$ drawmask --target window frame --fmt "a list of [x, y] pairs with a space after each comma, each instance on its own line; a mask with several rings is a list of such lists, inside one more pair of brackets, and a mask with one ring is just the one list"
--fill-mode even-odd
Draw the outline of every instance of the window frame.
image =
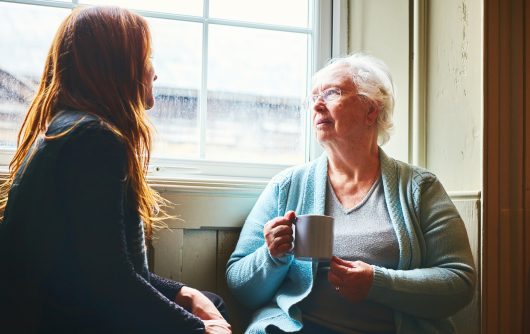
[[[278, 31], [304, 33], [308, 35], [308, 56], [309, 60], [307, 72], [309, 78], [333, 56], [337, 56], [346, 53], [347, 43], [347, 3], [339, 0], [314, 0], [309, 3], [310, 26], [306, 28], [292, 27], [214, 18], [209, 18], [208, 12], [209, 6], [209, 0], [203, 0], [203, 17], [196, 16], [166, 13], [143, 10], [132, 10], [145, 17], [201, 23], [203, 31], [202, 38], [201, 92], [199, 96], [198, 125], [200, 132], [200, 139], [204, 144], [206, 113], [201, 109], [206, 107], [207, 97], [208, 26], [211, 24]], [[273, 175], [290, 166], [286, 164], [271, 164], [221, 161], [197, 159], [168, 159], [152, 158], [149, 166], [148, 177], [153, 180], [168, 182], [176, 182], [180, 180], [194, 180], [238, 182], [263, 183], [268, 181]], [[316, 140], [309, 113], [305, 113], [305, 162], [312, 160], [323, 152]], [[68, 2], [37, 0], [2, 0], [2, 2], [71, 9], [80, 5], [78, 0]], [[6, 171], [15, 149], [0, 149], [0, 171]], [[309, 90], [310, 80], [307, 81], [307, 89]], [[203, 151], [205, 145], [199, 145]], [[201, 158], [204, 152], [200, 152]]]

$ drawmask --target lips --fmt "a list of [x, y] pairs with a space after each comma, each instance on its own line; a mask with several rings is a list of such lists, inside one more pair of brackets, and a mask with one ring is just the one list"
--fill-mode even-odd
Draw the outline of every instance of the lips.
[[323, 118], [324, 119], [320, 119], [316, 121], [316, 126], [328, 124], [330, 124], [333, 122], [329, 119]]

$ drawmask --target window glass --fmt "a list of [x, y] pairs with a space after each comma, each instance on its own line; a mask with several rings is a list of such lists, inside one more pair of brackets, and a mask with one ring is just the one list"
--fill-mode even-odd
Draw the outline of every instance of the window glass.
[[209, 0], [210, 7], [209, 10], [209, 16], [218, 18], [272, 24], [301, 27], [308, 27], [308, 17], [309, 7], [308, 0], [269, 0], [265, 1], [261, 0]]
[[202, 16], [203, 12], [203, 0], [148, 0], [150, 1], [142, 0], [81, 0], [78, 2], [82, 4], [101, 5], [112, 5], [134, 9], [141, 10], [145, 10], [157, 12], [164, 12], [176, 14]]
[[301, 111], [301, 102], [306, 91], [307, 68], [307, 35], [303, 34], [256, 29], [210, 25], [209, 37], [208, 88], [208, 97], [205, 158], [213, 160], [245, 161], [269, 163], [298, 163], [304, 161], [304, 124], [305, 116]]
[[0, 148], [14, 149], [16, 145], [16, 136], [29, 105], [36, 91], [43, 70], [45, 59], [55, 33], [63, 19], [71, 12], [67, 9], [53, 8], [0, 2]]
[[158, 78], [154, 84], [155, 107], [148, 113], [156, 130], [153, 157], [173, 159], [192, 158], [198, 158], [199, 146], [198, 111], [199, 94], [201, 83], [201, 72], [202, 24], [160, 19], [148, 19], [153, 39], [153, 64]]
[[[119, 6], [146, 11], [153, 38], [153, 62], [158, 79], [154, 83], [155, 107], [147, 113], [155, 129], [152, 157], [155, 162], [173, 166], [198, 160], [276, 164], [295, 164], [304, 162], [307, 134], [306, 113], [301, 110], [301, 103], [306, 92], [308, 74], [313, 65], [313, 37], [308, 18], [310, 0], [268, 1], [208, 0], [143, 1], [139, 0], [80, 0], [71, 6], [101, 4]], [[71, 10], [62, 8], [66, 2], [41, 1], [39, 6], [0, 1], [0, 149], [15, 149], [16, 135], [39, 82], [46, 54], [59, 24]], [[256, 24], [277, 25], [271, 29], [257, 29]], [[208, 17], [203, 16], [203, 4], [209, 4]], [[177, 15], [194, 15], [193, 19]]]

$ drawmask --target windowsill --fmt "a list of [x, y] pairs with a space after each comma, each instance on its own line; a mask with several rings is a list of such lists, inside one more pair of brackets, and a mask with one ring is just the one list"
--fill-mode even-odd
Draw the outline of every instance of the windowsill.
[[281, 164], [250, 163], [242, 162], [228, 162], [224, 161], [180, 159], [176, 160], [166, 159], [151, 159], [148, 174], [148, 178], [170, 180], [180, 179], [191, 180], [223, 181], [236, 182], [240, 181], [245, 182], [249, 181], [268, 182], [272, 176], [289, 167], [289, 165]]
[[162, 194], [167, 193], [203, 193], [222, 195], [222, 194], [251, 196], [255, 196], [259, 195], [266, 185], [268, 181], [248, 178], [234, 178], [194, 177], [148, 177], [148, 181], [151, 186]]
[[[250, 196], [257, 196], [264, 188], [268, 182], [269, 178], [237, 177], [222, 176], [185, 174], [177, 176], [168, 176], [154, 175], [150, 173], [148, 176], [148, 181], [151, 186], [162, 194], [167, 193], [205, 193], [221, 195], [224, 194]], [[6, 178], [8, 174], [8, 167], [4, 165], [0, 167], [0, 179]]]

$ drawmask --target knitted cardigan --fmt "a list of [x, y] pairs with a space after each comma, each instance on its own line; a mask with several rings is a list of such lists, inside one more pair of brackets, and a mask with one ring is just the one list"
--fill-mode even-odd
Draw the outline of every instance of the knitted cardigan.
[[[399, 243], [399, 264], [396, 270], [374, 266], [374, 280], [367, 299], [395, 309], [396, 333], [453, 333], [455, 329], [449, 317], [469, 303], [474, 295], [476, 274], [466, 230], [460, 215], [439, 181], [432, 173], [390, 158], [380, 149], [382, 176], [386, 204]], [[320, 158], [304, 165], [290, 168], [274, 177], [260, 196], [246, 220], [236, 247], [227, 264], [226, 276], [229, 287], [237, 299], [248, 307], [258, 309], [245, 333], [264, 333], [267, 327], [273, 325], [287, 332], [295, 332], [303, 327], [301, 311], [296, 305], [311, 292], [316, 267], [313, 262], [297, 260], [291, 254], [277, 260], [270, 256], [263, 235], [263, 227], [266, 222], [291, 210], [298, 214], [324, 214], [328, 160], [324, 153]]]

